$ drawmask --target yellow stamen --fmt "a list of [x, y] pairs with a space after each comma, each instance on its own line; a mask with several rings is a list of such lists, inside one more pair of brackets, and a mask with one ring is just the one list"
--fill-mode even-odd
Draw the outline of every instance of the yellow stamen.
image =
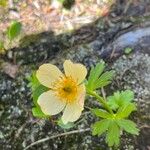
[[56, 95], [62, 100], [64, 100], [68, 103], [70, 103], [74, 102], [75, 98], [76, 99], [77, 94], [78, 90], [77, 92], [78, 87], [77, 82], [70, 76], [65, 76], [56, 82], [55, 83], [54, 88], [55, 86], [54, 91], [56, 91]]

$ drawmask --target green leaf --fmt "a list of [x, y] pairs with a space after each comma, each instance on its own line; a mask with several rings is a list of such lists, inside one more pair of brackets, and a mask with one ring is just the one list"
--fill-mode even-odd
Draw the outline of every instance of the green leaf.
[[88, 80], [88, 82], [86, 86], [87, 90], [92, 91], [93, 91], [99, 88], [103, 87], [107, 85], [111, 82], [112, 78], [114, 75], [114, 71], [108, 71], [102, 74], [103, 70], [104, 72], [105, 65], [104, 61], [99, 62], [101, 63], [96, 64], [96, 66], [91, 68], [90, 74]]
[[32, 90], [32, 95], [34, 103], [37, 107], [38, 104], [37, 103], [38, 98], [40, 95], [48, 90], [48, 88], [42, 85], [39, 85], [33, 92]]
[[130, 102], [134, 99], [134, 95], [133, 91], [129, 90], [124, 90], [126, 91], [122, 91], [121, 94], [121, 99], [125, 101], [126, 102]]
[[107, 132], [108, 126], [109, 128], [110, 120], [108, 119], [104, 119], [102, 120], [97, 122], [93, 125], [92, 126], [92, 134], [95, 135], [100, 135], [104, 133], [106, 130]]
[[132, 48], [128, 47], [126, 48], [125, 48], [124, 52], [125, 54], [129, 54], [134, 50]]
[[63, 3], [67, 0], [58, 0], [58, 2]]
[[139, 134], [139, 130], [136, 126], [136, 125], [133, 121], [125, 119], [119, 119], [118, 121], [117, 119], [117, 124], [124, 130], [129, 133], [137, 135]]
[[118, 92], [120, 91], [118, 91], [113, 94], [113, 96], [111, 96], [107, 97], [107, 101], [109, 102], [107, 102], [110, 107], [114, 110], [116, 110], [116, 109], [125, 105], [128, 105], [130, 102], [131, 104], [131, 102], [134, 98], [134, 93], [133, 92], [129, 90], [125, 90], [125, 91]]
[[109, 126], [109, 129], [108, 129], [106, 137], [106, 141], [110, 147], [114, 145], [117, 146], [119, 145], [120, 139], [120, 129], [116, 122], [114, 121], [113, 120]]
[[127, 105], [123, 106], [119, 108], [117, 113], [116, 116], [118, 118], [127, 118], [131, 113], [132, 112], [136, 110], [136, 107], [134, 103], [130, 103]]
[[38, 106], [37, 101], [39, 96], [44, 92], [48, 91], [49, 89], [46, 87], [42, 85], [41, 85], [36, 76], [36, 72], [33, 72], [31, 76], [29, 77], [28, 78], [29, 83], [28, 86], [30, 86], [32, 90], [32, 94], [33, 100], [35, 105]]
[[94, 85], [94, 83], [98, 78], [104, 70], [105, 66], [105, 65], [104, 61], [99, 62], [101, 63], [96, 64], [96, 66], [91, 68], [90, 74], [88, 80], [88, 87], [89, 89], [93, 89]]
[[27, 79], [29, 82], [28, 86], [32, 88], [32, 92], [33, 91], [40, 85], [41, 85], [36, 76], [36, 72], [34, 70], [32, 74], [32, 75], [27, 77]]
[[6, 0], [0, 0], [0, 6], [5, 7], [7, 6], [8, 1]]
[[10, 41], [11, 41], [17, 37], [17, 35], [18, 37], [21, 31], [22, 26], [20, 22], [14, 21], [13, 21], [7, 31], [7, 35]]
[[49, 90], [48, 89], [48, 88], [40, 84], [36, 76], [36, 74], [34, 71], [33, 74], [29, 77], [28, 78], [29, 83], [28, 86], [30, 86], [32, 91], [32, 96], [34, 104], [36, 107], [35, 106], [32, 110], [33, 115], [36, 117], [43, 118], [47, 118], [47, 116], [50, 117], [50, 116], [44, 114], [39, 106], [37, 102], [39, 96], [43, 93]]
[[4, 42], [2, 41], [0, 41], [0, 49], [3, 49], [4, 47]]
[[34, 117], [43, 118], [49, 118], [51, 116], [46, 115], [41, 111], [40, 107], [36, 107], [32, 108], [32, 113]]
[[105, 86], [111, 83], [111, 81], [114, 75], [114, 71], [108, 71], [106, 72], [101, 75], [97, 81], [95, 81], [95, 88], [94, 89], [100, 88]]
[[118, 91], [114, 93], [113, 96], [111, 96], [107, 97], [107, 101], [109, 102], [107, 102], [110, 107], [114, 110], [118, 108], [119, 106], [120, 100], [121, 102], [120, 97], [120, 92]]
[[4, 47], [4, 42], [2, 41], [0, 41], [0, 54], [3, 53], [5, 48]]
[[103, 118], [112, 118], [112, 114], [109, 113], [104, 110], [96, 108], [97, 109], [92, 109], [92, 112], [97, 116]]
[[66, 124], [63, 123], [61, 119], [59, 119], [57, 123], [61, 128], [65, 129], [69, 129], [74, 127], [76, 125], [72, 122], [69, 122]]

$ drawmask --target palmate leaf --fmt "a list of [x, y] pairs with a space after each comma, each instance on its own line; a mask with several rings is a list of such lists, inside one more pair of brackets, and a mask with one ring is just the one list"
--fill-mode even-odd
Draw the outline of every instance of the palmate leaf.
[[126, 118], [134, 111], [136, 111], [136, 107], [134, 103], [130, 103], [128, 104], [123, 106], [118, 109], [116, 116], [118, 118]]
[[105, 66], [105, 64], [102, 60], [100, 63], [96, 64], [96, 66], [91, 68], [90, 74], [88, 80], [88, 86], [87, 84], [88, 89], [92, 90], [94, 87], [95, 80], [96, 82], [98, 78], [104, 70]]
[[110, 107], [114, 110], [116, 110], [118, 108], [128, 104], [131, 103], [131, 102], [134, 98], [134, 93], [130, 90], [126, 90], [124, 91], [120, 91], [122, 92], [118, 91], [113, 94], [113, 96], [111, 96], [107, 97], [107, 101], [109, 102], [107, 102]]
[[106, 119], [102, 119], [102, 120], [95, 123], [92, 127], [92, 134], [95, 135], [100, 135], [104, 133], [106, 133], [106, 141], [110, 147], [115, 146], [115, 147], [119, 146], [120, 140], [120, 136], [121, 130], [123, 130], [131, 134], [138, 135], [139, 131], [139, 129], [137, 129], [136, 124], [130, 120], [124, 119], [113, 118], [110, 118]]
[[118, 108], [119, 107], [120, 99], [120, 92], [118, 91], [114, 93], [113, 96], [111, 96], [107, 97], [107, 102], [110, 107], [114, 110]]
[[112, 114], [109, 113], [104, 110], [96, 108], [97, 109], [92, 109], [92, 111], [97, 117], [106, 118], [112, 118]]
[[95, 135], [100, 135], [107, 131], [110, 123], [112, 122], [108, 119], [103, 119], [103, 120], [96, 122], [92, 127], [92, 134]]
[[134, 95], [133, 91], [129, 90], [124, 90], [126, 91], [122, 91], [121, 94], [121, 99], [125, 101], [126, 102], [130, 102], [134, 99]]
[[94, 89], [95, 89], [106, 86], [106, 85], [110, 84], [112, 79], [114, 75], [114, 71], [108, 71], [104, 73], [97, 79], [99, 80], [95, 81], [95, 85]]
[[88, 82], [86, 86], [87, 90], [93, 91], [99, 88], [103, 87], [107, 85], [111, 82], [112, 78], [114, 75], [114, 71], [108, 71], [103, 73], [105, 66], [105, 65], [104, 61], [99, 62], [101, 63], [96, 64], [96, 66], [91, 68], [90, 74], [88, 80]]
[[124, 119], [120, 119], [116, 121], [119, 126], [124, 130], [129, 133], [132, 134], [138, 135], [139, 134], [139, 130], [134, 122], [130, 120]]
[[120, 139], [120, 129], [118, 125], [115, 120], [113, 121], [111, 121], [110, 125], [109, 123], [109, 128], [107, 132], [106, 139], [106, 141], [110, 147], [115, 146], [113, 145], [118, 146], [119, 145]]

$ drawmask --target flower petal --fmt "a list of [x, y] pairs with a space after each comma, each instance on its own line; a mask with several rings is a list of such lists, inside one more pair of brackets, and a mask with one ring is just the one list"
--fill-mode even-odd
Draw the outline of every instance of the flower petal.
[[83, 84], [80, 88], [81, 91], [80, 92], [77, 99], [74, 103], [71, 103], [67, 104], [63, 114], [62, 119], [63, 123], [66, 124], [69, 122], [73, 122], [77, 120], [81, 115], [81, 113], [83, 109], [84, 105], [85, 93], [85, 87]]
[[66, 60], [63, 65], [64, 67], [65, 74], [66, 76], [70, 76], [76, 80], [79, 84], [84, 80], [87, 74], [87, 70], [85, 66], [81, 64], [77, 63], [73, 63], [69, 60]]
[[67, 105], [64, 111], [62, 118], [63, 123], [66, 124], [69, 122], [73, 122], [77, 120], [80, 116], [82, 111], [81, 107], [76, 103], [72, 104], [67, 104]]
[[86, 92], [85, 85], [83, 84], [82, 83], [79, 87], [78, 92], [79, 90], [78, 95], [77, 101], [81, 108], [82, 107], [83, 108], [84, 107], [84, 103]]
[[37, 71], [36, 75], [40, 83], [47, 87], [51, 88], [52, 87], [52, 83], [56, 81], [58, 79], [59, 79], [60, 76], [63, 76], [62, 72], [54, 65], [50, 64], [43, 64], [42, 67], [41, 65]]
[[45, 92], [39, 96], [38, 101], [37, 101], [39, 105], [40, 106], [42, 111], [44, 112], [42, 113], [49, 115], [53, 115], [57, 114], [63, 110], [66, 104], [66, 103], [58, 98], [53, 91], [47, 91], [49, 92]]

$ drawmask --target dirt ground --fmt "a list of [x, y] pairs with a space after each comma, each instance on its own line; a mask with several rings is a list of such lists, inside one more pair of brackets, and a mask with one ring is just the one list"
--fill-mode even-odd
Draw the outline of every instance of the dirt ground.
[[[63, 6], [57, 4], [53, 2], [41, 0], [24, 0], [17, 1], [11, 1], [6, 8], [0, 8], [0, 37], [4, 37], [4, 32], [12, 19], [16, 19], [22, 22], [23, 26], [23, 33], [20, 41], [0, 55], [0, 149], [5, 150], [22, 150], [32, 143], [44, 138], [59, 134], [64, 132], [61, 128], [57, 126], [50, 120], [41, 120], [33, 117], [31, 110], [33, 105], [31, 97], [31, 90], [28, 86], [27, 76], [30, 76], [35, 69], [40, 65], [46, 62], [49, 62], [58, 65], [62, 70], [62, 65], [65, 59], [70, 59], [74, 61], [84, 63], [89, 70], [91, 65], [96, 64], [100, 59], [104, 59], [108, 64], [108, 69], [114, 69], [116, 72], [116, 76], [111, 86], [105, 88], [106, 95], [111, 95], [113, 91], [125, 89], [132, 89], [135, 93], [135, 99], [138, 109], [132, 116], [140, 129], [140, 135], [136, 137], [127, 134], [123, 134], [119, 150], [150, 150], [150, 73], [150, 4], [149, 0], [133, 0], [125, 1], [121, 0], [111, 1], [90, 0], [92, 1], [77, 0], [72, 6], [70, 10], [64, 10]], [[79, 149], [88, 150], [105, 150], [109, 149], [105, 143], [104, 137], [92, 137], [90, 130], [86, 132], [64, 136], [42, 142], [29, 148], [32, 150], [52, 150], [50, 149], [75, 150]], [[77, 126], [69, 130], [84, 129], [88, 129], [95, 119], [89, 112], [89, 110], [85, 108]], [[98, 106], [92, 99], [86, 99], [86, 106]], [[131, 54], [125, 54], [125, 48], [132, 48]]]

